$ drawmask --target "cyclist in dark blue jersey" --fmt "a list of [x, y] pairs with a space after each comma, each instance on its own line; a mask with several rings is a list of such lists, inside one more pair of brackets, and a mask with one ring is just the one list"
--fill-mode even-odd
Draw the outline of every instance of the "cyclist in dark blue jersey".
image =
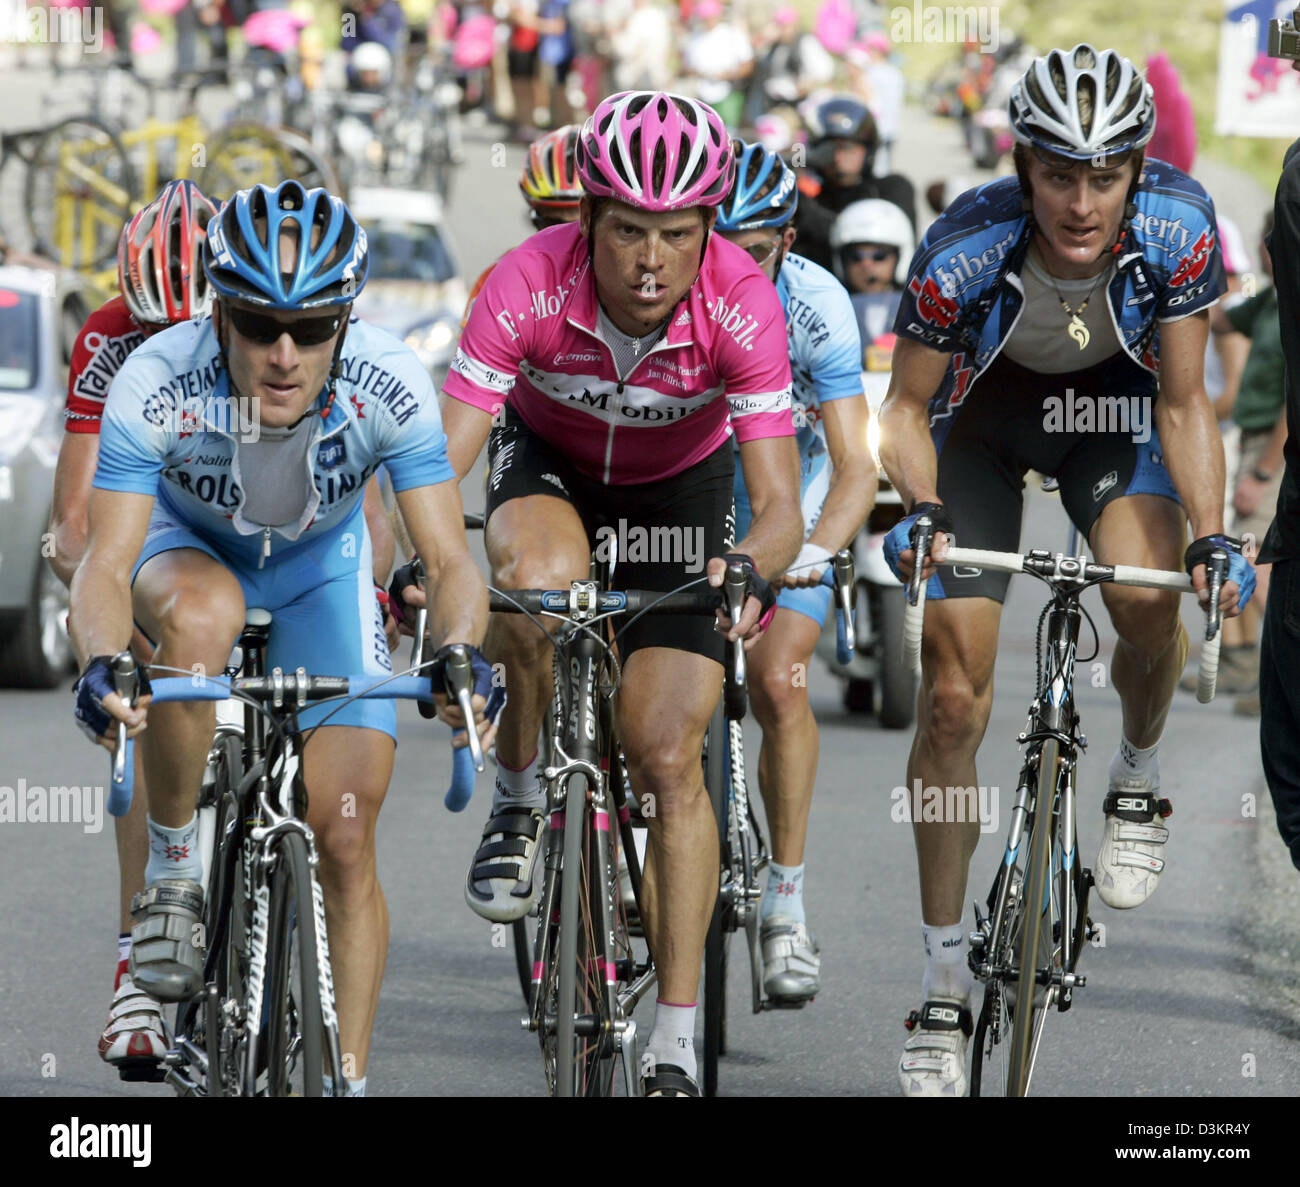
[[[1225, 288], [1212, 202], [1195, 180], [1144, 153], [1156, 120], [1150, 89], [1128, 59], [1084, 44], [1035, 59], [1013, 91], [1010, 103], [1017, 174], [967, 191], [930, 227], [914, 260], [899, 313], [890, 392], [882, 416], [883, 462], [911, 509], [886, 542], [899, 575], [911, 575], [914, 521], [926, 511], [964, 547], [1017, 551], [1024, 475], [1030, 468], [1057, 478], [1063, 504], [1099, 561], [1168, 569], [1185, 565], [1205, 597], [1204, 561], [1216, 544], [1231, 554], [1222, 608], [1234, 615], [1249, 597], [1254, 579], [1237, 543], [1223, 537], [1224, 454], [1202, 375], [1210, 307]], [[1153, 892], [1164, 864], [1169, 804], [1160, 797], [1156, 748], [1189, 645], [1174, 593], [1103, 586], [1103, 599], [1119, 637], [1110, 672], [1123, 706], [1123, 735], [1110, 767], [1102, 846], [1095, 869], [1098, 894], [1112, 908], [1136, 907]], [[918, 727], [907, 776], [926, 786], [976, 786], [974, 759], [988, 720], [1001, 605], [1008, 579], [973, 569], [950, 569], [929, 578]], [[922, 998], [899, 1068], [905, 1096], [963, 1095], [971, 981], [961, 921], [968, 865], [979, 835], [978, 821], [915, 823], [926, 961]], [[941, 537], [932, 553], [941, 562], [949, 543]], [[1194, 543], [1183, 551], [1188, 519]]]

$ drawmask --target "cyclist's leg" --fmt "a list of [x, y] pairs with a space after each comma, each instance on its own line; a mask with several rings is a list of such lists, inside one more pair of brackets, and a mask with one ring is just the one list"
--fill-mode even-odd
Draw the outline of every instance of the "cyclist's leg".
[[[308, 820], [316, 839], [338, 1013], [343, 1069], [353, 1092], [364, 1092], [369, 1043], [388, 947], [388, 913], [375, 861], [375, 830], [394, 764], [397, 707], [390, 701], [366, 701], [311, 707], [298, 715], [304, 735], [303, 773], [308, 792]], [[392, 671], [380, 611], [373, 593], [370, 537], [359, 512], [309, 552], [278, 565], [265, 596], [274, 618], [266, 663], [289, 670], [303, 665], [309, 672], [383, 677]], [[364, 541], [353, 557], [335, 543], [343, 534], [354, 534]]]
[[[146, 869], [147, 887], [134, 912], [131, 970], [135, 984], [161, 1000], [182, 1000], [198, 989], [203, 953], [193, 942], [193, 926], [202, 917], [201, 856], [197, 850], [196, 799], [215, 723], [215, 707], [209, 702], [151, 706], [150, 727], [140, 738], [139, 753], [148, 789], [150, 854]], [[210, 545], [156, 509], [133, 579], [133, 613], [142, 630], [159, 644], [152, 662], [185, 670], [220, 674], [243, 624], [245, 603], [241, 584]]]
[[[1103, 599], [1118, 636], [1110, 673], [1123, 707], [1123, 737], [1110, 765], [1103, 837], [1094, 875], [1099, 897], [1114, 909], [1138, 906], [1154, 891], [1162, 871], [1168, 831], [1164, 824], [1165, 806], [1160, 802], [1157, 748], [1175, 688], [1186, 661], [1189, 641], [1180, 619], [1180, 596], [1174, 592], [1102, 585]], [[1062, 498], [1079, 528], [1087, 534], [1093, 553], [1101, 563], [1181, 570], [1185, 517], [1168, 473], [1161, 462], [1159, 442], [1153, 431], [1148, 441], [1136, 441], [1127, 433], [1085, 434], [1060, 472]], [[1131, 365], [1113, 371], [1097, 391], [1130, 391], [1132, 400], [1150, 399], [1151, 378], [1137, 375]]]
[[[533, 621], [522, 615], [492, 615], [483, 648], [489, 661], [504, 663], [508, 699], [496, 739], [499, 772], [488, 821], [466, 881], [466, 901], [475, 912], [497, 922], [522, 918], [532, 904], [534, 865], [543, 824], [544, 797], [537, 779], [538, 736], [546, 708], [552, 698], [551, 645]], [[489, 442], [490, 471], [486, 509], [485, 542], [496, 588], [563, 588], [588, 574], [590, 540], [570, 493], [576, 477], [560, 455], [531, 433], [519, 418], [507, 410], [505, 424], [493, 429]]]

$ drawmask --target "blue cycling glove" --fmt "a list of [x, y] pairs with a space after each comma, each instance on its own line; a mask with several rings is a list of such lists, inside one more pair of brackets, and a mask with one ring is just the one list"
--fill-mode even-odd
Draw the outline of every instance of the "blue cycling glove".
[[[74, 716], [78, 726], [92, 742], [96, 743], [110, 731], [118, 722], [103, 706], [103, 697], [116, 691], [112, 666], [113, 655], [92, 656], [72, 690], [75, 697]], [[138, 671], [138, 700], [150, 694], [151, 688], [147, 673], [141, 667]]]
[[[936, 534], [941, 532], [955, 535], [955, 530], [948, 512], [942, 503], [922, 502], [913, 505], [911, 511], [894, 526], [883, 541], [883, 551], [886, 562], [893, 573], [900, 581], [904, 580], [899, 565], [899, 557], [902, 552], [915, 548], [915, 525], [922, 514], [928, 514], [934, 525]], [[933, 574], [927, 583], [926, 595], [928, 599], [940, 599], [945, 596], [937, 574]]]
[[1228, 566], [1224, 580], [1234, 582], [1238, 587], [1238, 606], [1244, 609], [1254, 591], [1256, 582], [1253, 567], [1241, 552], [1241, 541], [1220, 534], [1195, 539], [1187, 548], [1184, 559], [1185, 568], [1189, 575], [1196, 566], [1207, 564], [1213, 551], [1221, 547], [1228, 555]]

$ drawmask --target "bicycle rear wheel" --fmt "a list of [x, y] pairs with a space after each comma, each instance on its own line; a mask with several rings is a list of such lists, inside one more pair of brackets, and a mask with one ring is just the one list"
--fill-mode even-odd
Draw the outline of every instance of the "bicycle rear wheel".
[[[1050, 972], [1052, 938], [1050, 877], [1058, 808], [1056, 803], [1060, 766], [1059, 742], [1053, 737], [1044, 741], [1039, 759], [1038, 783], [1019, 927], [1015, 950], [1019, 973], [1011, 1025], [1011, 1043], [1007, 1063], [1006, 1095], [1026, 1096], [1047, 1012], [1054, 1003], [1055, 991], [1049, 986], [1039, 990], [1038, 971]], [[1040, 964], [1045, 944], [1050, 954], [1045, 966]]]
[[[704, 963], [704, 1014], [703, 1091], [706, 1098], [717, 1095], [719, 1057], [726, 1053], [726, 985], [728, 944], [730, 936], [729, 920], [725, 918], [726, 906], [720, 894], [716, 900], [706, 940]], [[729, 792], [726, 777], [726, 752], [728, 741], [728, 724], [721, 703], [715, 710], [707, 732], [703, 757], [705, 782], [715, 814], [720, 844], [720, 870], [722, 879], [728, 878], [732, 863], [728, 836]]]
[[291, 1096], [322, 1097], [323, 1027], [327, 1013], [334, 1026], [332, 992], [328, 1004], [322, 1003], [322, 980], [315, 924], [314, 882], [306, 841], [300, 834], [288, 832], [275, 845], [276, 866], [270, 873], [270, 902], [264, 1046], [266, 1053], [266, 1095], [274, 1097]]

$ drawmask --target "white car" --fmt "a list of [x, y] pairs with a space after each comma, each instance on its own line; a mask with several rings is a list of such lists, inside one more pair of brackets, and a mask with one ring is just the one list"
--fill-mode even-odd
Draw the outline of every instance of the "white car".
[[348, 207], [367, 232], [370, 255], [369, 279], [354, 308], [358, 316], [403, 338], [418, 355], [439, 388], [457, 348], [467, 292], [445, 223], [442, 202], [435, 194], [378, 187], [363, 187], [352, 190]]
[[87, 311], [79, 292], [57, 271], [17, 266], [0, 266], [0, 685], [51, 688], [73, 669], [73, 655], [66, 632], [67, 592], [47, 563], [53, 544], [49, 529], [54, 473], [61, 441], [70, 349]]

